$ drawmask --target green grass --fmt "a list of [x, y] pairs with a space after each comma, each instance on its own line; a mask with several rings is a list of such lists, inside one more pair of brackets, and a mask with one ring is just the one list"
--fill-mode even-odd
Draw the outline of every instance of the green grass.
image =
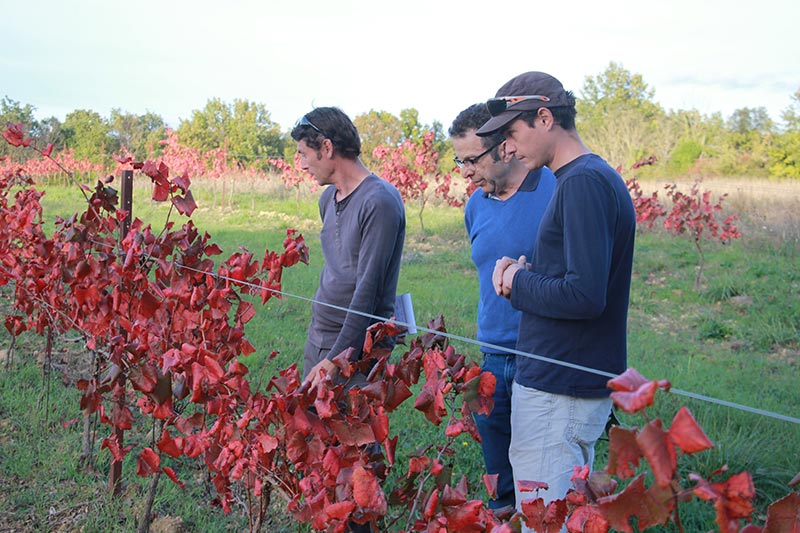
[[[746, 237], [727, 246], [704, 242], [706, 258], [702, 288], [693, 290], [698, 256], [693, 243], [658, 231], [638, 234], [629, 318], [629, 364], [652, 379], [669, 379], [675, 388], [792, 416], [800, 412], [800, 387], [796, 386], [800, 352], [800, 275], [797, 271], [797, 236], [780, 241], [761, 237], [757, 226], [741, 228]], [[9, 369], [3, 360], [0, 376], [0, 530], [54, 531], [65, 524], [84, 531], [135, 531], [147, 484], [135, 475], [131, 457], [124, 467], [124, 493], [119, 499], [107, 496], [108, 453], [95, 442], [95, 469], [78, 468], [82, 430], [81, 418], [73, 376], [62, 378], [57, 371], [81, 356], [77, 346], [67, 344], [53, 362], [48, 401], [42, 401], [41, 339], [29, 334], [18, 339]], [[266, 248], [279, 251], [287, 227], [302, 231], [310, 248], [310, 265], [297, 265], [284, 273], [284, 291], [306, 298], [313, 297], [322, 263], [319, 244], [319, 220], [315, 194], [303, 191], [299, 203], [293, 192], [276, 186], [238, 184], [239, 192], [222, 194], [220, 184], [198, 184], [194, 191], [199, 207], [192, 220], [223, 248], [225, 256], [244, 246], [259, 258]], [[787, 483], [800, 468], [800, 426], [673, 394], [660, 394], [649, 415], [669, 423], [680, 405], [688, 406], [717, 447], [682, 461], [682, 471], [708, 474], [725, 463], [732, 472], [749, 470], [759, 491], [758, 510], [788, 491]], [[412, 293], [418, 325], [443, 313], [450, 333], [475, 338], [477, 283], [460, 209], [428, 205], [424, 211], [426, 238], [421, 235], [414, 205], [408, 209], [406, 244], [398, 291]], [[311, 309], [306, 301], [289, 297], [256, 304], [257, 316], [247, 325], [247, 335], [258, 351], [245, 359], [252, 382], [264, 386], [279, 369], [300, 361]], [[186, 461], [175, 468], [188, 485], [183, 491], [162, 477], [153, 510], [160, 517], [180, 517], [187, 531], [247, 531], [247, 522], [239, 507], [227, 515], [207, 503], [215, 497], [201, 467]], [[391, 416], [392, 434], [399, 434], [398, 463], [403, 469], [407, 454], [427, 443], [442, 442], [443, 427], [432, 427], [409, 401]], [[50, 185], [42, 203], [51, 228], [54, 214], [67, 215], [82, 205], [73, 188]], [[483, 472], [479, 444], [463, 439], [453, 469], [456, 479], [463, 473], [476, 483]], [[166, 205], [149, 202], [147, 188], [137, 181], [133, 214], [160, 229], [166, 217]], [[712, 506], [694, 501], [681, 510], [687, 532], [714, 529]], [[279, 532], [289, 527], [280, 508], [275, 506], [275, 522], [266, 530]], [[476, 359], [478, 348], [456, 341], [456, 349]], [[605, 465], [605, 442], [598, 445], [598, 467]], [[642, 425], [641, 417], [621, 416], [623, 424]], [[131, 442], [146, 442], [146, 436], [129, 431]], [[10, 340], [4, 328], [0, 328], [0, 340], [6, 349]], [[271, 361], [267, 357], [273, 349], [280, 353]]]

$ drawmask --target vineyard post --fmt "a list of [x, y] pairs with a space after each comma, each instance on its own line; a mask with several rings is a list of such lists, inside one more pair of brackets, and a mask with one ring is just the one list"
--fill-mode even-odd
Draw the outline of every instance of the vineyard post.
[[[132, 216], [132, 210], [133, 170], [122, 170], [122, 186], [120, 202], [122, 208], [126, 213], [126, 217], [121, 223], [119, 237], [120, 242], [125, 238], [130, 227]], [[122, 461], [112, 461], [109, 472], [108, 485], [109, 492], [113, 495], [118, 495], [120, 488], [120, 482], [122, 474]], [[122, 373], [118, 379], [120, 388], [123, 392], [118, 396], [117, 400], [120, 411], [124, 409], [125, 405], [125, 390], [126, 386], [124, 373]], [[121, 449], [123, 447], [124, 437], [124, 431], [118, 427], [115, 427], [114, 431]]]
[[122, 170], [122, 177], [121, 207], [127, 214], [121, 225], [119, 240], [122, 241], [126, 236], [131, 224], [132, 216], [132, 200], [133, 178], [133, 170]]

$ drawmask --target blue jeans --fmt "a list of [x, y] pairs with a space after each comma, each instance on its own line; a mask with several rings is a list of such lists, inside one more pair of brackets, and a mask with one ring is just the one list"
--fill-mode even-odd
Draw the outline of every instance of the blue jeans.
[[475, 421], [482, 440], [482, 450], [486, 469], [489, 474], [498, 474], [497, 493], [497, 498], [488, 502], [488, 508], [497, 509], [510, 505], [515, 507], [515, 492], [512, 468], [509, 459], [509, 450], [511, 439], [511, 401], [512, 385], [516, 367], [515, 360], [516, 355], [483, 353], [483, 359], [482, 370], [493, 373], [496, 378], [496, 386], [494, 394], [494, 407], [490, 415], [474, 415]]

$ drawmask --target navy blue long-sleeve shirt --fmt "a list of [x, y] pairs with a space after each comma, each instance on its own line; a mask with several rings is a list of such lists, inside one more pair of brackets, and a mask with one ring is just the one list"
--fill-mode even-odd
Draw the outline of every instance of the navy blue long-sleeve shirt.
[[[511, 304], [522, 312], [517, 350], [616, 374], [622, 373], [627, 366], [626, 330], [635, 233], [635, 213], [630, 195], [621, 176], [596, 154], [586, 154], [556, 170], [557, 183], [554, 195], [542, 219], [530, 271], [520, 270], [513, 277]], [[524, 386], [552, 393], [581, 397], [600, 397], [608, 395], [607, 377], [518, 355], [515, 380]]]

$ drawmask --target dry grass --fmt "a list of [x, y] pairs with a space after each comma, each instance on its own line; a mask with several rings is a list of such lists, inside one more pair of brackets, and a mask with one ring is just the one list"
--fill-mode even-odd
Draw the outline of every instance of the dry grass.
[[[749, 239], [767, 239], [774, 245], [779, 247], [790, 246], [797, 247], [800, 243], [800, 180], [783, 180], [779, 181], [763, 179], [731, 178], [704, 178], [700, 184], [700, 191], [712, 191], [711, 201], [715, 204], [722, 194], [728, 194], [722, 203], [724, 215], [735, 214], [739, 218], [737, 225], [744, 236]], [[663, 187], [674, 182], [680, 191], [689, 192], [695, 181], [690, 180], [673, 180], [640, 181], [643, 193], [648, 195], [657, 190], [661, 202], [669, 202]]]

